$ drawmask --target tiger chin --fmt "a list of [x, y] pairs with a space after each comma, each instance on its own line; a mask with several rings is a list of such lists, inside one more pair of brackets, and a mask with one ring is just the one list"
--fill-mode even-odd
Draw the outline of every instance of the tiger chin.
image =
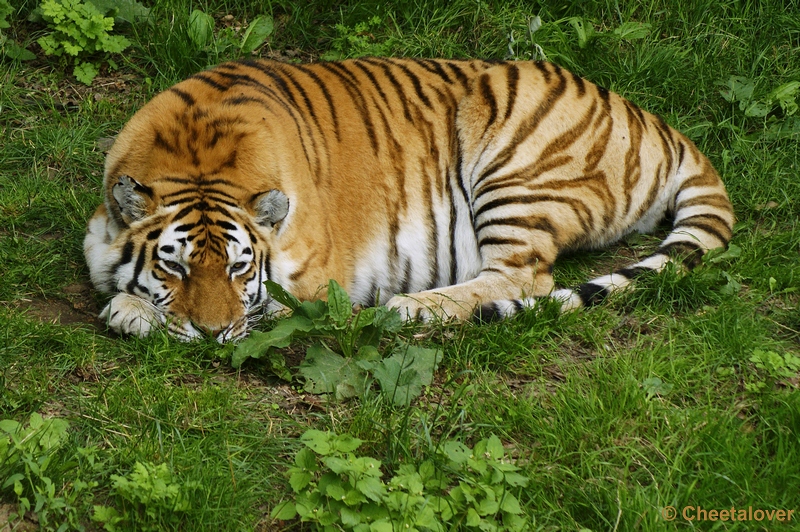
[[[358, 305], [388, 304], [410, 320], [504, 318], [532, 306], [538, 297], [553, 297], [567, 310], [595, 304], [648, 271], [659, 271], [672, 260], [692, 268], [709, 249], [727, 246], [735, 219], [725, 188], [712, 165], [688, 138], [628, 101], [551, 63], [364, 58], [355, 60], [298, 65], [259, 60], [227, 63], [196, 75], [163, 92], [137, 112], [118, 136], [105, 162], [104, 201], [89, 222], [84, 248], [93, 285], [113, 297], [100, 315], [115, 332], [143, 336], [162, 326], [183, 341], [210, 336], [221, 342], [240, 339], [261, 315], [282, 309], [265, 291], [264, 280], [277, 282], [301, 300], [317, 298], [330, 278], [338, 281]], [[654, 254], [571, 289], [555, 289], [551, 270], [558, 256], [567, 251], [605, 246], [632, 232], [648, 232], [669, 215], [674, 227]]]

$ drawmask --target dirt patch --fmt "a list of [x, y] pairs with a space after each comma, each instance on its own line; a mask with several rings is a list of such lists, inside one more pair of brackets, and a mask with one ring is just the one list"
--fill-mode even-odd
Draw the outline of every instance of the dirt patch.
[[100, 330], [102, 324], [97, 317], [99, 310], [92, 296], [92, 289], [87, 283], [78, 283], [63, 288], [61, 297], [55, 298], [36, 297], [20, 299], [14, 303], [15, 307], [26, 312], [42, 322], [63, 325], [88, 324]]
[[25, 516], [21, 519], [16, 517], [12, 520], [9, 518], [13, 515], [16, 516], [18, 510], [16, 505], [10, 504], [0, 504], [0, 532], [31, 532], [39, 529], [37, 523]]

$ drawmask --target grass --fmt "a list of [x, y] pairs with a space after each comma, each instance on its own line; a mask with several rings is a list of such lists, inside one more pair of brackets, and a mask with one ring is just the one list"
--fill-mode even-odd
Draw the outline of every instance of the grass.
[[[422, 461], [445, 438], [472, 443], [493, 433], [499, 436], [531, 480], [519, 497], [533, 530], [792, 530], [797, 523], [665, 521], [660, 512], [666, 507], [793, 509], [800, 513], [800, 375], [787, 361], [800, 355], [800, 146], [798, 136], [769, 134], [772, 127], [798, 120], [774, 103], [768, 117], [747, 116], [738, 102], [728, 103], [718, 92], [732, 75], [753, 81], [753, 100], [765, 101], [777, 86], [800, 79], [800, 5], [791, 1], [519, 2], [402, 0], [391, 3], [364, 0], [305, 2], [294, 1], [170, 0], [152, 3], [153, 23], [121, 27], [134, 44], [118, 61], [118, 71], [103, 71], [89, 89], [71, 79], [71, 66], [42, 54], [34, 42], [46, 29], [25, 19], [36, 1], [21, 3], [4, 34], [38, 54], [28, 64], [2, 59], [0, 98], [0, 418], [26, 422], [33, 413], [69, 421], [70, 429], [44, 472], [25, 471], [24, 495], [33, 501], [47, 476], [55, 490], [40, 493], [39, 527], [100, 529], [91, 519], [96, 504], [130, 512], [120, 529], [257, 530], [294, 529], [298, 523], [272, 521], [269, 511], [292, 494], [285, 473], [300, 445], [297, 437], [309, 428], [347, 432], [366, 441], [360, 450], [389, 466]], [[444, 359], [433, 385], [409, 408], [394, 407], [374, 392], [341, 405], [303, 392], [299, 384], [280, 381], [258, 362], [233, 371], [226, 353], [210, 342], [182, 344], [158, 333], [146, 340], [111, 338], [94, 318], [105, 301], [90, 288], [81, 248], [85, 223], [100, 199], [104, 138], [111, 137], [150, 96], [194, 72], [226, 58], [194, 48], [186, 32], [190, 12], [197, 7], [221, 20], [228, 13], [241, 23], [263, 13], [274, 16], [276, 31], [259, 54], [289, 60], [315, 60], [336, 46], [343, 55], [386, 49], [395, 55], [502, 58], [509, 56], [508, 34], [515, 36], [510, 56], [522, 60], [539, 54], [622, 94], [686, 132], [712, 160], [725, 180], [739, 220], [733, 242], [741, 254], [705, 264], [688, 277], [669, 272], [640, 280], [637, 289], [591, 311], [559, 316], [548, 306], [499, 324], [406, 328], [401, 334], [409, 340], [443, 348]], [[570, 285], [653, 250], [657, 239], [634, 236], [613, 249], [568, 256], [556, 266], [557, 283]], [[171, 481], [190, 503], [178, 511], [166, 499], [126, 500], [115, 488], [115, 477], [129, 477], [136, 463], [167, 464]], [[20, 500], [10, 484], [0, 488], [0, 529]], [[621, 40], [613, 32], [624, 23], [647, 24], [645, 36]], [[579, 17], [596, 35], [583, 46], [570, 19]], [[382, 21], [360, 36], [353, 28], [377, 15]], [[758, 364], [758, 353], [775, 353], [783, 365]], [[539, 15], [544, 25], [530, 37], [526, 30], [530, 17]], [[31, 515], [15, 524], [31, 527]], [[81, 492], [79, 482], [97, 483]]]

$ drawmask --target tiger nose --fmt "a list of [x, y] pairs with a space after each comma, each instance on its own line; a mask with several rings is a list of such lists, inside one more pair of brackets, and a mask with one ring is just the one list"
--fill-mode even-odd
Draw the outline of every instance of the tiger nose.
[[212, 337], [212, 338], [216, 338], [223, 332], [227, 329], [227, 326], [212, 327], [196, 324], [195, 325], [196, 328], [203, 333]]

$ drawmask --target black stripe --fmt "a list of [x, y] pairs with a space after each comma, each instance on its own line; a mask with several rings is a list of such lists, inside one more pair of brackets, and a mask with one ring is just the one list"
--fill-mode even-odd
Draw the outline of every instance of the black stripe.
[[511, 238], [491, 237], [487, 237], [485, 238], [481, 238], [478, 242], [478, 246], [481, 248], [485, 246], [492, 245], [525, 245], [526, 243], [518, 239]]
[[130, 263], [132, 259], [134, 248], [134, 243], [131, 241], [127, 241], [123, 247], [121, 257], [119, 261], [114, 269], [116, 270], [121, 266]]
[[227, 221], [223, 220], [219, 220], [215, 222], [217, 226], [221, 227], [225, 229], [233, 231], [237, 230], [237, 227], [233, 224]]
[[457, 235], [457, 220], [458, 214], [450, 180], [449, 178], [446, 182], [447, 196], [450, 200], [449, 240], [450, 266], [448, 285], [455, 285], [458, 273], [458, 265], [456, 245]]
[[154, 240], [158, 238], [162, 232], [162, 228], [157, 228], [147, 233], [146, 238], [148, 240]]
[[340, 141], [340, 131], [338, 118], [332, 96], [325, 82], [310, 68], [306, 65], [298, 65], [296, 68], [310, 77], [318, 87], [322, 93], [328, 105], [335, 131], [337, 141]]
[[673, 231], [682, 227], [696, 227], [718, 238], [721, 242], [725, 243], [729, 240], [729, 236], [723, 235], [718, 229], [718, 228], [708, 223], [704, 223], [703, 220], [715, 220], [728, 230], [730, 227], [728, 221], [724, 219], [720, 216], [713, 213], [705, 213], [687, 217], [674, 224]]
[[643, 275], [655, 271], [652, 268], [636, 266], [632, 266], [618, 270], [613, 273], [621, 275], [631, 280], [635, 279]]
[[578, 96], [583, 97], [586, 91], [585, 83], [584, 79], [577, 75], [572, 72], [573, 79], [578, 91]]
[[577, 288], [576, 292], [585, 307], [590, 307], [599, 303], [609, 295], [607, 288], [590, 282], [581, 285]]
[[[555, 108], [555, 104], [565, 93], [567, 85], [566, 78], [561, 74], [560, 69], [555, 71], [559, 78], [558, 84], [541, 97], [541, 103], [520, 125], [512, 138], [498, 155], [489, 167], [485, 169], [479, 180], [482, 180], [503, 168], [513, 157], [518, 146], [534, 134], [545, 117]], [[539, 65], [539, 62], [535, 62], [542, 72], [547, 72], [546, 81], [549, 81], [549, 71]]]
[[450, 77], [442, 67], [441, 62], [434, 60], [417, 60], [417, 63], [422, 67], [431, 72], [436, 74], [443, 79], [446, 83], [450, 84], [454, 83]]
[[202, 73], [197, 73], [189, 79], [196, 79], [212, 87], [221, 92], [227, 91], [229, 87], [228, 87], [217, 82], [210, 77], [206, 74]]
[[374, 58], [367, 58], [357, 61], [360, 63], [367, 63], [380, 68], [388, 79], [389, 83], [394, 89], [403, 108], [403, 114], [407, 121], [412, 122], [414, 121], [408, 104], [409, 99], [405, 93], [402, 85], [391, 70], [390, 66], [384, 62]]
[[494, 123], [497, 117], [497, 102], [489, 82], [489, 74], [484, 74], [480, 77], [479, 84], [479, 88], [482, 96], [486, 104], [488, 105], [490, 114], [485, 127], [484, 132]]
[[142, 271], [146, 260], [146, 247], [142, 246], [139, 251], [139, 253], [134, 269], [133, 276], [126, 286], [126, 292], [133, 294], [136, 287], [143, 288], [138, 283], [138, 278]]
[[175, 87], [171, 87], [170, 91], [179, 96], [184, 102], [188, 106], [192, 106], [196, 103], [194, 98], [188, 93], [182, 90]]
[[375, 129], [370, 117], [366, 104], [356, 79], [350, 79], [354, 76], [349, 70], [340, 63], [332, 62], [321, 63], [320, 66], [339, 78], [344, 88], [354, 104], [367, 131], [367, 135], [371, 145], [373, 153], [378, 154], [378, 144], [375, 135]]
[[592, 220], [593, 216], [592, 212], [584, 202], [578, 198], [565, 196], [563, 197], [546, 194], [531, 194], [529, 195], [516, 195], [494, 199], [485, 203], [474, 212], [474, 219], [477, 219], [486, 212], [502, 206], [511, 205], [525, 205], [540, 202], [547, 202], [549, 201], [563, 203], [569, 205], [578, 216], [583, 219], [576, 206], [579, 205], [584, 213]]
[[507, 91], [508, 94], [505, 115], [504, 119], [508, 120], [513, 110], [515, 104], [518, 88], [520, 76], [518, 67], [512, 63], [507, 68], [508, 72]]
[[458, 64], [451, 62], [445, 62], [446, 66], [452, 71], [462, 86], [466, 86], [469, 82], [469, 78], [464, 72]]
[[473, 320], [479, 323], [487, 323], [501, 320], [503, 316], [498, 306], [495, 302], [485, 304], [481, 305], [476, 308], [473, 314]]
[[518, 227], [545, 231], [555, 235], [558, 231], [548, 218], [541, 216], [533, 217], [512, 217], [489, 219], [482, 221], [475, 229], [476, 234], [488, 226], [492, 226], [496, 225], [505, 226]]
[[685, 241], [675, 242], [660, 247], [658, 251], [654, 255], [660, 254], [668, 256], [672, 258], [679, 258], [684, 257], [683, 264], [690, 269], [695, 267], [701, 262], [703, 251], [699, 245], [693, 242]]
[[433, 107], [431, 101], [424, 92], [419, 77], [406, 66], [405, 64], [393, 61], [388, 61], [397, 66], [410, 80], [420, 101], [427, 107], [432, 109]]

